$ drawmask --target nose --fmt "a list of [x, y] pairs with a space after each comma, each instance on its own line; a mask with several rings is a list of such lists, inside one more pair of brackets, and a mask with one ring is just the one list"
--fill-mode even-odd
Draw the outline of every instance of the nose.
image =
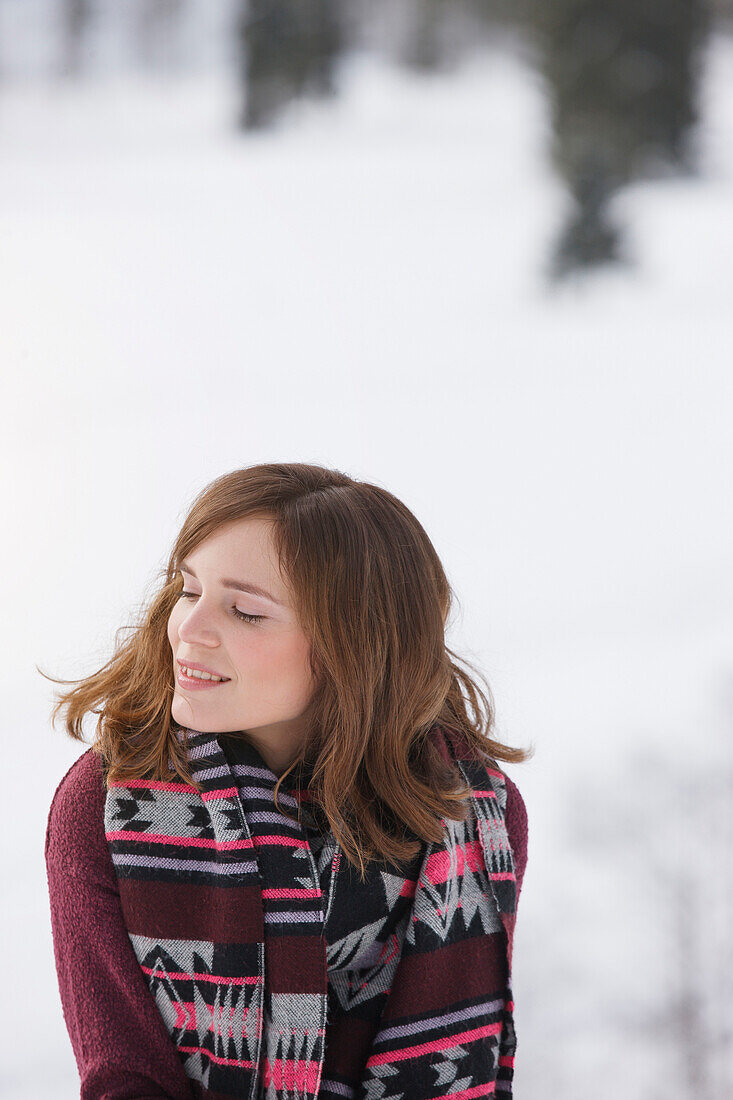
[[220, 643], [210, 615], [199, 597], [194, 606], [190, 607], [178, 625], [178, 635], [183, 642], [193, 645], [197, 644], [209, 646], [215, 646]]

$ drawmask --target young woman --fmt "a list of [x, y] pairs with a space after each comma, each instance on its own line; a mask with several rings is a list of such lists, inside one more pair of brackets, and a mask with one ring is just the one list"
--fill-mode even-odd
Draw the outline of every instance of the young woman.
[[100, 670], [60, 695], [52, 717], [65, 707], [68, 735], [83, 742], [82, 718], [98, 713], [96, 739], [62, 778], [49, 809], [46, 853], [55, 957], [64, 1016], [81, 1076], [81, 1100], [148, 1098], [382, 1100], [511, 1095], [515, 1044], [511, 979], [513, 933], [527, 847], [527, 814], [519, 791], [496, 761], [524, 761], [532, 753], [492, 740], [492, 696], [456, 665], [444, 637], [453, 594], [435, 550], [413, 513], [388, 491], [332, 470], [305, 464], [262, 464], [221, 475], [197, 497], [183, 524], [157, 591], [132, 632]]

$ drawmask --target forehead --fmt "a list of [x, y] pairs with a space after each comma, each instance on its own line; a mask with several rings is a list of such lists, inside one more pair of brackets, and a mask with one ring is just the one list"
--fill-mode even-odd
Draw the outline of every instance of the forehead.
[[271, 524], [255, 518], [235, 522], [214, 532], [195, 548], [187, 553], [180, 565], [181, 571], [194, 573], [198, 579], [203, 575], [226, 585], [252, 591], [256, 594], [258, 588], [267, 591], [275, 601], [284, 605], [288, 603], [288, 587], [281, 572], [273, 540], [270, 532]]
[[272, 523], [259, 518], [252, 517], [232, 522], [222, 526], [206, 537], [187, 557], [232, 554], [276, 559], [272, 529]]

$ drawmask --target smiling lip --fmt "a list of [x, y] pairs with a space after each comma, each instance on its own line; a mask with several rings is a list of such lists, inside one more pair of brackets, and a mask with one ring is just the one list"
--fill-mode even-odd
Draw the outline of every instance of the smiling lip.
[[179, 686], [189, 692], [193, 691], [212, 690], [217, 687], [225, 685], [230, 680], [205, 680], [186, 676], [182, 670], [177, 674], [177, 682]]
[[[195, 662], [181, 661], [179, 658], [177, 662], [180, 666], [184, 666], [199, 671], [208, 673], [215, 676], [222, 676], [223, 681], [227, 682], [230, 678], [226, 677], [214, 670], [206, 666], [201, 665]], [[187, 680], [191, 679], [181, 672], [181, 676]], [[205, 681], [196, 681], [200, 683]]]

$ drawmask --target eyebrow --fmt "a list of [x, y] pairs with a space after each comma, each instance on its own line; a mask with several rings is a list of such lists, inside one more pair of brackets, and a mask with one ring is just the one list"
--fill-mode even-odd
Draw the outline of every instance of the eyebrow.
[[[229, 578], [220, 578], [220, 583], [223, 587], [238, 590], [262, 597], [279, 606], [284, 607], [285, 605], [274, 597], [265, 589], [252, 583], [244, 582]], [[188, 573], [196, 579], [198, 579], [190, 564], [184, 561], [180, 564], [179, 571]]]

